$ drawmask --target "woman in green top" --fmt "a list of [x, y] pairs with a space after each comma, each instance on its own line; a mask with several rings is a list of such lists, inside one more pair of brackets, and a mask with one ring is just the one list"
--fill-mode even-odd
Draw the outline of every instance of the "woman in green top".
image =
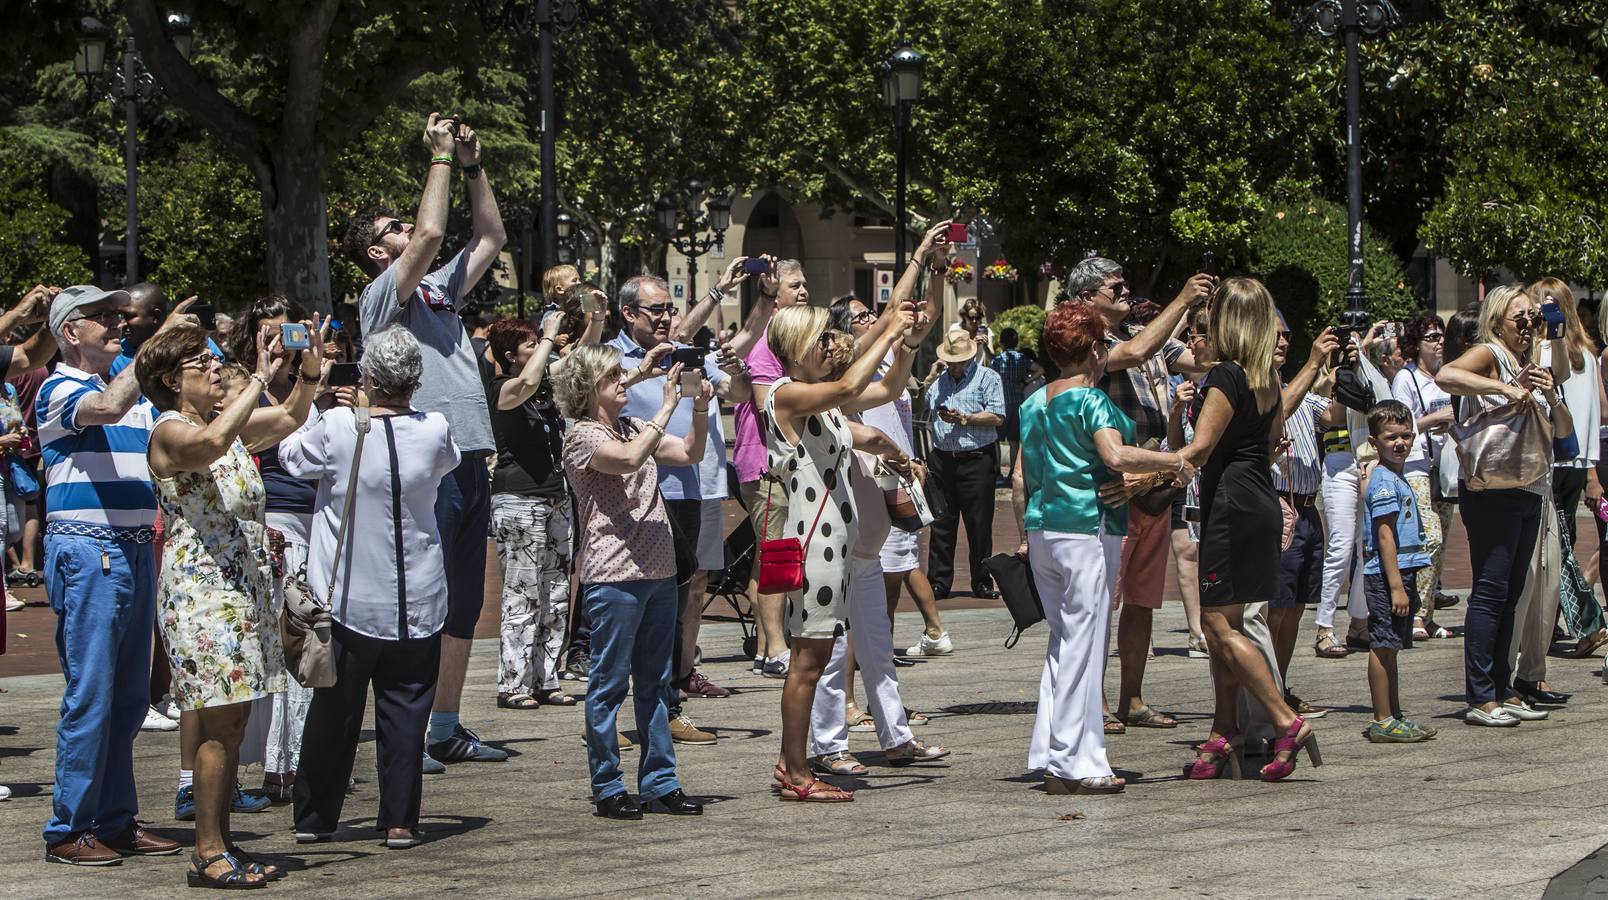
[[1123, 473], [1172, 473], [1179, 484], [1187, 484], [1195, 472], [1177, 454], [1128, 446], [1136, 426], [1098, 387], [1107, 361], [1103, 320], [1091, 307], [1070, 301], [1055, 308], [1046, 321], [1042, 345], [1063, 376], [1027, 398], [1020, 409], [1021, 450], [1013, 472], [1013, 503], [1026, 540], [1019, 550], [1029, 559], [1050, 632], [1029, 759], [1029, 768], [1045, 770], [1045, 787], [1051, 794], [1120, 792], [1125, 780], [1115, 777], [1106, 757], [1101, 694], [1111, 597], [1127, 521]]

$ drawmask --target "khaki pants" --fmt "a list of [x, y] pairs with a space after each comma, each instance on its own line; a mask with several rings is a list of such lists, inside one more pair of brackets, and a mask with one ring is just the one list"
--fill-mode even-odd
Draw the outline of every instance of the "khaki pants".
[[1508, 660], [1515, 679], [1535, 683], [1545, 680], [1547, 652], [1550, 647], [1559, 604], [1560, 590], [1559, 582], [1561, 550], [1559, 520], [1553, 499], [1549, 493], [1543, 500], [1539, 533], [1526, 577], [1524, 588], [1516, 609], [1513, 634]]

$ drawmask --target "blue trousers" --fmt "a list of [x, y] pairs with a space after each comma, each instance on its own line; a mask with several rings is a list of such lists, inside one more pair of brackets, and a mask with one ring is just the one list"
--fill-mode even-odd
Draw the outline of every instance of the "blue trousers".
[[53, 609], [58, 616], [56, 643], [65, 684], [58, 725], [52, 817], [42, 833], [47, 846], [88, 831], [102, 838], [118, 836], [134, 826], [137, 802], [131, 747], [147, 712], [156, 590], [155, 546], [67, 535], [46, 534], [44, 580]]
[[673, 644], [679, 639], [676, 624], [678, 604], [675, 577], [662, 579], [586, 585], [583, 599], [591, 621], [591, 665], [585, 709], [587, 722], [586, 739], [594, 800], [599, 801], [626, 791], [620, 767], [616, 720], [630, 686], [640, 745], [638, 788], [643, 803], [680, 788], [675, 773], [675, 755], [670, 735], [667, 702]]

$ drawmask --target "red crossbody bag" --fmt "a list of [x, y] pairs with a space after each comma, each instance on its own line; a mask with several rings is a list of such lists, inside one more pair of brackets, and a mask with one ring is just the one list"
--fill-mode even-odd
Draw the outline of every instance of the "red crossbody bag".
[[758, 592], [762, 594], [781, 594], [799, 591], [803, 585], [803, 571], [808, 543], [813, 536], [831, 493], [824, 491], [821, 505], [808, 533], [802, 541], [795, 536], [771, 540], [765, 538], [771, 511], [771, 476], [767, 474], [766, 510], [761, 534], [758, 582]]

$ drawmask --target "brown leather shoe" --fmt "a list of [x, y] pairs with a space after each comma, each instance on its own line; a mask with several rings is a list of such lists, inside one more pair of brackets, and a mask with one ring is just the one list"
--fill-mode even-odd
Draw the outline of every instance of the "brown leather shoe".
[[121, 835], [102, 839], [101, 844], [123, 855], [153, 856], [178, 854], [182, 848], [179, 842], [158, 836], [140, 826], [136, 825]]
[[94, 835], [86, 832], [53, 845], [47, 845], [45, 859], [50, 862], [81, 866], [112, 866], [121, 864], [123, 858], [120, 854], [97, 841]]

